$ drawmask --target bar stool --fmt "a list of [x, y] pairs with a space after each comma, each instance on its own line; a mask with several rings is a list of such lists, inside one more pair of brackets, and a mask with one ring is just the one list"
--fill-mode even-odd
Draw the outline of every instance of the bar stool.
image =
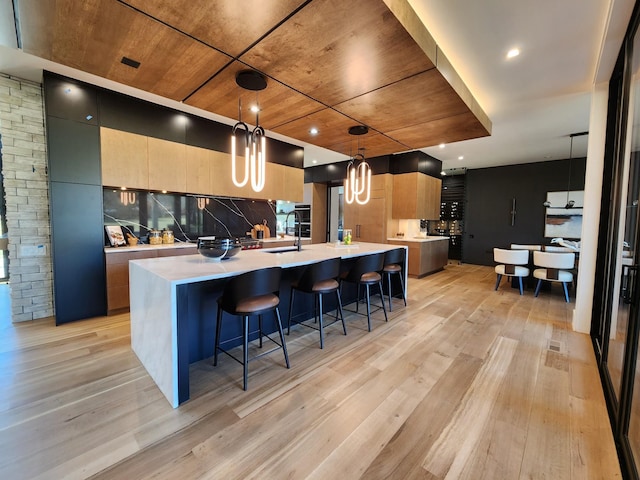
[[[218, 308], [213, 366], [217, 366], [219, 350], [243, 365], [243, 389], [247, 391], [248, 371], [248, 366], [249, 318], [258, 315], [259, 347], [262, 347], [263, 336], [275, 343], [277, 347], [252, 357], [251, 360], [255, 359], [279, 349], [283, 350], [286, 366], [290, 367], [279, 310], [279, 299], [278, 295], [281, 273], [281, 267], [272, 267], [245, 273], [232, 278], [225, 285], [222, 296], [217, 299]], [[233, 315], [242, 317], [243, 325], [243, 360], [239, 359], [227, 351], [220, 347], [220, 337], [223, 312]], [[280, 344], [262, 331], [262, 315], [270, 311], [274, 312], [280, 338]]]
[[291, 322], [293, 311], [294, 296], [296, 291], [314, 295], [314, 322], [319, 316], [319, 325], [318, 327], [302, 322], [295, 322], [301, 325], [318, 330], [320, 335], [320, 348], [323, 349], [324, 343], [323, 299], [323, 294], [335, 293], [337, 301], [337, 308], [334, 321], [325, 326], [329, 326], [341, 319], [344, 335], [347, 335], [342, 306], [338, 281], [336, 280], [339, 275], [341, 258], [333, 258], [308, 265], [298, 280], [292, 283], [289, 307], [289, 313], [287, 329], [287, 334], [290, 334]]
[[340, 291], [344, 282], [353, 283], [357, 286], [356, 305], [356, 309], [354, 313], [358, 313], [358, 307], [360, 296], [360, 286], [364, 285], [366, 289], [367, 318], [368, 324], [368, 331], [371, 332], [371, 318], [370, 287], [373, 285], [378, 285], [381, 302], [381, 309], [384, 311], [385, 321], [388, 321], [383, 294], [380, 272], [383, 268], [385, 253], [378, 253], [359, 257], [351, 269], [340, 275]]
[[386, 252], [384, 257], [383, 274], [386, 274], [388, 287], [389, 309], [390, 313], [392, 310], [392, 296], [391, 275], [398, 275], [401, 287], [401, 295], [405, 306], [407, 305], [404, 286], [402, 266], [405, 260], [405, 249], [395, 249]]

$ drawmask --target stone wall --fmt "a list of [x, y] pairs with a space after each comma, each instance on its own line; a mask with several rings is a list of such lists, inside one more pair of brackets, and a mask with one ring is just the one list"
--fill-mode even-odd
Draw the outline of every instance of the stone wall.
[[9, 237], [9, 282], [11, 294], [12, 322], [18, 322], [53, 316], [53, 297], [48, 185], [43, 96], [42, 88], [40, 84], [13, 77], [0, 73], [0, 138], [2, 146], [2, 172], [4, 184], [7, 222]]

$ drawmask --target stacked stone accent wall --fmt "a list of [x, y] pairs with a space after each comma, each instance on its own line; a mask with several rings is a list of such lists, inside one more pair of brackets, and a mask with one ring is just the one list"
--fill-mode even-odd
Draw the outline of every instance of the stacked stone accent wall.
[[53, 295], [46, 143], [44, 117], [43, 92], [40, 84], [13, 77], [0, 73], [0, 137], [2, 144], [2, 169], [6, 206], [6, 215], [9, 237], [9, 283], [11, 294], [12, 322], [19, 322], [53, 316]]

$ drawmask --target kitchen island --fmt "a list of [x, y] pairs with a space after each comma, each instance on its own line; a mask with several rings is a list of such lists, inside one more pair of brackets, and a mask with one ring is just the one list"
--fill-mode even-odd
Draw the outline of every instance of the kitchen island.
[[[217, 308], [216, 299], [220, 295], [226, 279], [253, 270], [277, 266], [284, 268], [280, 293], [281, 305], [288, 305], [289, 283], [297, 271], [307, 265], [330, 258], [340, 257], [347, 266], [359, 256], [391, 250], [398, 246], [385, 244], [360, 243], [350, 246], [327, 244], [304, 245], [301, 252], [293, 251], [278, 253], [265, 249], [241, 251], [234, 257], [221, 261], [206, 258], [198, 254], [170, 257], [133, 260], [129, 264], [131, 335], [132, 348], [145, 368], [174, 408], [189, 399], [189, 364], [212, 355], [214, 342]], [[281, 309], [283, 323], [287, 322], [287, 308]], [[306, 318], [312, 317], [312, 308], [306, 309]], [[238, 338], [221, 339], [232, 342]]]
[[391, 244], [399, 246], [406, 246], [408, 249], [408, 274], [413, 277], [417, 278], [421, 278], [427, 275], [444, 269], [448, 262], [449, 237], [441, 236], [420, 236], [422, 237], [402, 238], [388, 238], [387, 241]]

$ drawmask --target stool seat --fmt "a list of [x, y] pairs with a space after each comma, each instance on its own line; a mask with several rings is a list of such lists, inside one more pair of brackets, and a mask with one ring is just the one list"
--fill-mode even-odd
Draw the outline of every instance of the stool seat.
[[401, 295], [406, 307], [405, 287], [404, 286], [402, 266], [405, 260], [405, 249], [395, 249], [386, 252], [384, 262], [382, 273], [386, 275], [387, 279], [389, 306], [389, 311], [392, 311], [392, 275], [397, 275], [400, 281]]
[[[248, 356], [249, 330], [249, 317], [258, 316], [259, 347], [262, 347], [263, 337], [275, 343], [277, 347], [253, 357], [257, 358], [278, 349], [283, 349], [286, 367], [290, 367], [279, 310], [278, 308], [280, 301], [278, 294], [281, 276], [281, 267], [273, 267], [248, 272], [229, 279], [225, 285], [222, 295], [217, 300], [218, 306], [213, 366], [217, 366], [219, 351], [224, 353], [243, 365], [243, 389], [247, 391], [248, 377], [248, 364], [250, 360]], [[220, 346], [223, 312], [236, 316], [242, 317], [243, 358], [239, 359]], [[275, 315], [276, 325], [280, 339], [280, 343], [263, 332], [263, 314], [272, 311]]]
[[364, 284], [365, 288], [367, 311], [367, 321], [368, 331], [371, 331], [371, 313], [370, 288], [373, 284], [378, 286], [381, 303], [381, 307], [377, 307], [383, 310], [385, 321], [388, 321], [387, 313], [383, 296], [381, 271], [382, 271], [385, 257], [385, 253], [377, 253], [359, 257], [350, 269], [340, 276], [340, 286], [341, 290], [344, 282], [355, 283], [357, 291], [356, 296], [356, 309], [354, 313], [358, 313], [358, 307], [360, 299], [360, 286]]
[[322, 280], [314, 283], [311, 289], [312, 293], [331, 293], [338, 290], [339, 286], [338, 281], [334, 279], [325, 279], [327, 280]]
[[235, 311], [235, 313], [242, 314], [257, 314], [263, 312], [272, 310], [279, 305], [279, 297], [273, 294], [266, 294], [268, 295], [263, 295], [240, 300], [237, 304]]
[[336, 319], [330, 325], [338, 321], [338, 313], [342, 322], [344, 335], [347, 334], [344, 319], [338, 281], [337, 280], [340, 268], [340, 258], [333, 258], [312, 264], [305, 268], [298, 280], [291, 283], [291, 290], [287, 334], [290, 334], [291, 322], [293, 315], [293, 304], [296, 291], [309, 294], [314, 294], [315, 300], [314, 323], [319, 316], [319, 323], [318, 327], [302, 322], [296, 322], [301, 325], [318, 330], [320, 334], [320, 348], [324, 348], [323, 294], [336, 293], [337, 307], [336, 315], [332, 318]]
[[402, 271], [402, 267], [400, 265], [394, 264], [387, 264], [389, 265], [384, 265], [383, 269], [383, 273], [398, 273]]

